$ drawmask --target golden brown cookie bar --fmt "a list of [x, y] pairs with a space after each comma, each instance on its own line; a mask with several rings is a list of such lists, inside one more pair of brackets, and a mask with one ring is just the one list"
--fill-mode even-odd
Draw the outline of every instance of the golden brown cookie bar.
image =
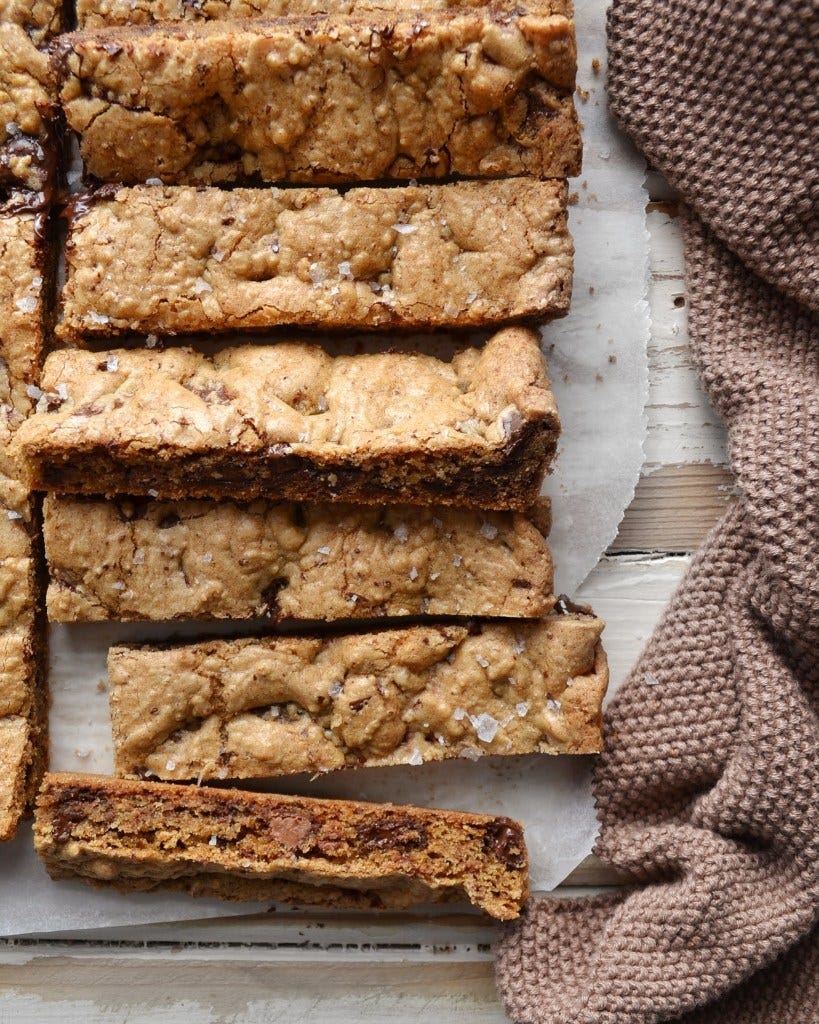
[[86, 174], [98, 181], [137, 183], [156, 177], [169, 184], [218, 184], [277, 181], [331, 183], [456, 175], [487, 177], [523, 175], [556, 179], [579, 173], [581, 142], [572, 96], [576, 67], [574, 22], [564, 16], [532, 14], [480, 7], [391, 14], [356, 7], [352, 15], [233, 22], [216, 21], [113, 28], [64, 36], [59, 47], [60, 102], [68, 124], [78, 136]]
[[48, 774], [39, 794], [35, 820], [35, 845], [50, 875], [56, 879], [79, 878], [126, 891], [168, 889], [232, 900], [280, 900], [329, 906], [368, 909], [402, 908], [421, 903], [470, 901], [497, 919], [516, 918], [528, 894], [527, 856], [521, 826], [507, 818], [404, 806], [286, 796], [79, 775]]
[[141, 620], [252, 618], [331, 620], [409, 615], [535, 617], [547, 614], [554, 604], [552, 562], [546, 540], [548, 528], [540, 508], [534, 520], [516, 513], [478, 512], [463, 509], [294, 504], [259, 500], [245, 505], [228, 502], [82, 499], [48, 495], [44, 507], [44, 535], [49, 568], [48, 613], [52, 621]]
[[116, 771], [119, 776], [175, 780], [263, 777], [361, 766], [412, 765], [458, 757], [523, 754], [587, 754], [602, 750], [602, 701], [608, 681], [606, 656], [599, 642], [604, 623], [592, 615], [553, 615], [537, 622], [488, 623], [477, 626], [434, 625], [351, 635], [258, 637], [230, 640], [216, 639], [179, 646], [119, 646], [110, 648], [108, 662]]
[[566, 315], [571, 295], [573, 248], [566, 221], [566, 183], [517, 180], [383, 188], [234, 190], [144, 187], [105, 190], [76, 202], [70, 222], [67, 252], [68, 276], [58, 334], [69, 339], [137, 332], [162, 334], [262, 330], [287, 324], [339, 329], [387, 327], [480, 327], [495, 323]]
[[40, 395], [37, 385], [43, 351], [44, 317], [44, 281], [49, 273], [45, 252], [46, 215], [44, 196], [15, 191], [8, 201], [0, 205], [0, 369], [0, 400], [3, 417], [12, 430], [30, 410]]
[[62, 19], [62, 4], [53, 0], [0, 0], [0, 193], [18, 187], [37, 191], [50, 188], [54, 184], [57, 161], [57, 146], [54, 128], [57, 84], [46, 52], [41, 47], [60, 30]]
[[[13, 24], [22, 27], [33, 43], [39, 46], [60, 32], [63, 24], [63, 4], [58, 0], [0, 0], [0, 24]], [[569, 16], [569, 12], [564, 12]]]
[[11, 437], [40, 394], [36, 384], [43, 340], [44, 215], [42, 196], [16, 192], [0, 209], [0, 841], [14, 836], [19, 819], [37, 786], [45, 758], [46, 698], [44, 685], [45, 637], [42, 609], [37, 511], [15, 461], [8, 455]]
[[0, 841], [12, 838], [28, 802], [36, 790], [44, 763], [47, 707], [44, 683], [45, 644], [37, 567], [36, 512], [27, 490], [14, 475], [15, 468], [7, 456], [8, 426], [4, 423], [0, 428]]
[[[486, 6], [481, 0], [423, 0], [409, 4], [401, 0], [367, 0], [366, 4], [353, 0], [196, 0], [195, 4], [188, 0], [77, 0], [76, 9], [78, 26], [83, 29], [99, 29], [117, 25], [141, 25], [168, 22], [229, 19], [234, 20], [319, 15], [352, 15], [362, 11], [393, 14], [401, 10], [414, 12], [488, 6], [502, 10], [519, 9], [522, 5], [514, 0], [498, 0]], [[530, 13], [573, 17], [573, 0], [531, 0], [524, 5]]]
[[228, 348], [210, 357], [190, 349], [91, 351], [70, 349], [53, 352], [46, 361], [41, 387], [55, 398], [49, 408], [26, 421], [15, 435], [14, 450], [26, 460], [33, 488], [64, 493], [153, 494], [163, 498], [222, 497], [245, 500], [270, 494], [295, 500], [458, 505], [525, 510], [533, 504], [556, 447], [559, 423], [536, 331], [510, 327], [496, 334], [484, 347], [462, 349], [449, 361], [412, 352], [330, 356], [323, 347], [297, 342]]

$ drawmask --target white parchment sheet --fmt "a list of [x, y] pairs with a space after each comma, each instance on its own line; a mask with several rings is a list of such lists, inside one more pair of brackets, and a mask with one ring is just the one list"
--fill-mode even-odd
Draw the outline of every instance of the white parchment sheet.
[[[641, 466], [647, 375], [646, 348], [649, 324], [646, 296], [647, 258], [642, 161], [618, 134], [606, 112], [603, 85], [605, 73], [604, 0], [576, 0], [581, 90], [589, 99], [577, 101], [584, 128], [584, 172], [570, 187], [578, 196], [570, 215], [576, 246], [574, 301], [570, 317], [544, 329], [544, 345], [564, 427], [557, 466], [545, 489], [553, 498], [554, 525], [552, 537], [559, 590], [573, 595], [615, 535], [623, 512], [631, 499]], [[413, 803], [511, 815], [524, 823], [530, 852], [533, 890], [553, 889], [590, 850], [596, 829], [589, 782], [591, 759], [536, 756], [337, 773], [310, 783], [302, 777], [276, 782], [278, 791]], [[248, 913], [255, 907], [160, 894], [126, 895], [92, 889], [82, 883], [51, 883], [33, 852], [29, 827], [24, 827], [15, 842], [0, 847], [0, 934], [23, 934]], [[101, 624], [51, 627], [52, 769], [110, 773], [112, 762], [104, 663], [109, 645], [120, 640], [195, 635], [198, 625]], [[620, 665], [612, 676], [613, 687], [626, 667]], [[600, 72], [593, 71], [592, 60], [600, 61]]]

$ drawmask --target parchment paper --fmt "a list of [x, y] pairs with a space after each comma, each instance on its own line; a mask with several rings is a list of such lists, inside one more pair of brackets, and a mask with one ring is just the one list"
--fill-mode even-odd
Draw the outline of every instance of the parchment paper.
[[[603, 87], [605, 72], [604, 0], [576, 0], [580, 59], [578, 109], [584, 124], [584, 172], [571, 184], [578, 197], [569, 217], [577, 248], [573, 310], [567, 319], [544, 329], [544, 344], [563, 422], [563, 435], [557, 467], [546, 488], [554, 502], [553, 548], [557, 566], [557, 589], [573, 594], [614, 537], [624, 510], [632, 496], [641, 465], [647, 378], [646, 348], [649, 325], [646, 286], [648, 252], [644, 213], [643, 164], [607, 117]], [[591, 759], [535, 756], [337, 773], [312, 783], [301, 777], [276, 782], [276, 791], [404, 802], [507, 814], [524, 822], [530, 852], [533, 890], [551, 890], [590, 851], [596, 828], [589, 783]], [[263, 907], [154, 894], [128, 896], [93, 889], [82, 883], [50, 882], [33, 852], [28, 826], [13, 843], [0, 847], [0, 934], [23, 934], [248, 913]], [[112, 765], [104, 665], [109, 644], [123, 640], [196, 635], [194, 623], [181, 626], [132, 624], [57, 626], [51, 628], [52, 747], [51, 768], [110, 773]], [[591, 68], [595, 58], [602, 66], [598, 73]]]

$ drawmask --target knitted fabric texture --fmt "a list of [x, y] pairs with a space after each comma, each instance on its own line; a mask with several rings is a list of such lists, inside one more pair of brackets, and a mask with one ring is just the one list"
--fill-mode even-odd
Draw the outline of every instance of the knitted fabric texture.
[[553, 1024], [632, 1024], [671, 1020], [693, 1024], [815, 1024], [819, 1018], [819, 377], [819, 233], [817, 229], [819, 126], [819, 57], [813, 42], [819, 13], [810, 0], [616, 0], [609, 14], [609, 89], [611, 106], [620, 123], [682, 194], [691, 349], [710, 399], [726, 421], [740, 496], [699, 552], [646, 649], [609, 709], [605, 745], [594, 782], [601, 833], [596, 853], [640, 883], [611, 896], [573, 901], [532, 900], [521, 920], [507, 929], [497, 948], [497, 984], [512, 1020]]

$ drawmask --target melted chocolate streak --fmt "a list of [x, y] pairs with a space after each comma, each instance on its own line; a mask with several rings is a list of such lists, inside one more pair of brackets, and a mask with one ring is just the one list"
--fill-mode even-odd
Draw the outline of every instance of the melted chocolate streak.
[[51, 197], [49, 192], [31, 192], [13, 191], [6, 202], [0, 205], [0, 214], [8, 216], [23, 213], [35, 213], [34, 228], [37, 241], [43, 243], [46, 239]]

